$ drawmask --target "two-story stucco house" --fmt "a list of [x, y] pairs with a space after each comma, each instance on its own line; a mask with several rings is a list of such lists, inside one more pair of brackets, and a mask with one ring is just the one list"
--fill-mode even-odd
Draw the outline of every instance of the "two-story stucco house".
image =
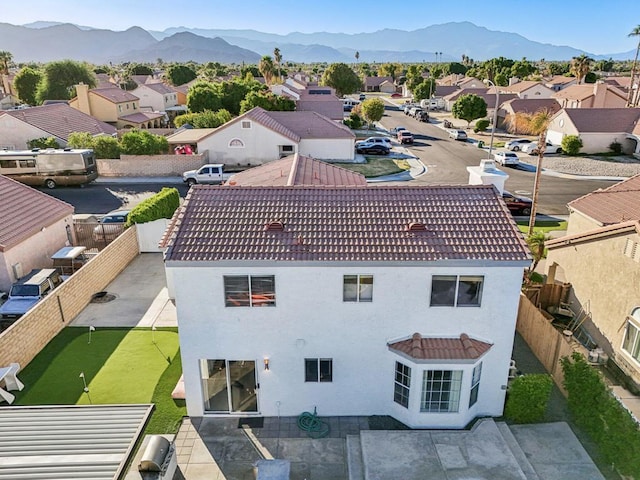
[[[323, 160], [353, 161], [354, 156], [355, 135], [348, 127], [316, 112], [310, 111], [266, 111], [258, 106], [248, 112], [235, 118], [197, 140], [198, 153], [208, 152], [209, 161], [234, 166], [257, 166], [295, 153]], [[169, 142], [175, 141], [170, 135]]]
[[192, 187], [164, 237], [168, 289], [176, 302], [188, 415], [239, 415], [294, 416], [317, 408], [318, 415], [390, 415], [412, 427], [462, 428], [476, 417], [502, 415], [523, 271], [531, 263], [526, 244], [494, 186], [325, 186], [260, 186]]
[[630, 387], [638, 393], [640, 387], [640, 174], [606, 189], [598, 190], [575, 200], [569, 204], [570, 214], [566, 236], [547, 242], [548, 254], [547, 258], [548, 282], [571, 282], [571, 308], [577, 314], [582, 316], [581, 323], [598, 345], [631, 380]]

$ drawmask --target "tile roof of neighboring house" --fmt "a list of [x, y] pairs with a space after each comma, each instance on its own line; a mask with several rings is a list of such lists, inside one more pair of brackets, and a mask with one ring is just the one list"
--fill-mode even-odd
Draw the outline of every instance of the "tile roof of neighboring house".
[[158, 93], [163, 95], [168, 94], [175, 93], [175, 89], [163, 83], [159, 82], [157, 83], [148, 83], [143, 86], [147, 88], [148, 88]]
[[525, 99], [515, 98], [501, 104], [501, 108], [509, 107], [513, 112], [534, 113], [540, 110], [546, 109], [550, 111], [552, 115], [558, 112], [562, 108], [555, 98], [548, 99], [532, 98]]
[[613, 133], [624, 132], [631, 133], [640, 118], [640, 109], [620, 108], [566, 108], [564, 110], [578, 131], [582, 133], [602, 133], [606, 132]]
[[564, 85], [576, 81], [576, 77], [568, 77], [561, 75], [557, 75], [545, 80], [545, 83], [548, 87], [548, 85]]
[[104, 98], [114, 103], [121, 103], [125, 102], [136, 101], [140, 99], [138, 97], [128, 92], [117, 87], [110, 88], [101, 88], [91, 89], [89, 93], [95, 94]]
[[101, 74], [96, 74], [97, 88], [110, 88], [114, 86], [114, 83], [110, 80], [112, 80], [110, 75], [105, 73], [99, 73]]
[[318, 113], [333, 120], [344, 120], [344, 106], [342, 101], [333, 95], [303, 95], [296, 103], [296, 111], [310, 111]]
[[164, 113], [148, 112], [139, 112], [133, 113], [128, 115], [119, 117], [119, 120], [127, 121], [133, 123], [142, 123], [159, 118], [164, 116]]
[[507, 86], [503, 87], [499, 87], [501, 92], [510, 93], [521, 93], [534, 87], [540, 85], [546, 89], [550, 88], [538, 81], [521, 81], [514, 84]]
[[622, 234], [633, 233], [640, 234], [640, 221], [625, 221], [627, 222], [617, 223], [567, 236], [564, 236], [545, 242], [545, 246], [550, 249], [568, 247], [583, 242], [588, 242], [599, 239]]
[[231, 186], [236, 185], [271, 186], [300, 185], [316, 185], [351, 186], [366, 185], [366, 179], [362, 174], [303, 155], [295, 154], [266, 164], [245, 170], [232, 176], [224, 185]]
[[[460, 96], [468, 94], [476, 95], [484, 99], [488, 108], [493, 109], [495, 105], [496, 98], [496, 94], [490, 92], [485, 88], [462, 88], [443, 98], [450, 102], [456, 101]], [[506, 93], [504, 94], [499, 94], [499, 101], [501, 104], [512, 99], [518, 98], [516, 94]]]
[[369, 76], [365, 77], [365, 87], [373, 87], [378, 86], [385, 82], [395, 83], [394, 82], [393, 77], [389, 76], [385, 76], [377, 77], [376, 77]]
[[74, 132], [88, 132], [92, 135], [100, 135], [98, 134], [113, 135], [117, 132], [116, 128], [91, 116], [79, 111], [65, 103], [57, 103], [19, 110], [5, 111], [4, 113], [33, 126], [50, 134], [61, 139], [67, 140], [69, 135]]
[[217, 129], [213, 128], [180, 128], [174, 133], [166, 137], [169, 144], [182, 144], [184, 143], [195, 144], [204, 138], [205, 138], [211, 134]]
[[[167, 246], [166, 261], [348, 261], [413, 262], [419, 261], [510, 262], [525, 266], [530, 260], [529, 249], [501, 197], [493, 186], [483, 185], [444, 186], [316, 187], [297, 186], [275, 187], [229, 186], [225, 188], [197, 185], [191, 188], [163, 242]], [[281, 230], [267, 228], [274, 222], [283, 224]]]
[[7, 177], [0, 175], [0, 218], [0, 251], [5, 251], [41, 231], [43, 227], [49, 226], [68, 216], [73, 215], [74, 207], [64, 202]]
[[594, 89], [592, 85], [571, 85], [553, 94], [553, 98], [564, 98], [578, 100], [583, 100], [588, 98], [594, 95]]
[[305, 139], [342, 138], [355, 138], [354, 132], [343, 124], [336, 122], [325, 116], [315, 112], [309, 111], [267, 111], [259, 107], [256, 107], [219, 128], [219, 129], [247, 118], [251, 119], [272, 130], [296, 142]]
[[606, 77], [602, 79], [605, 83], [627, 89], [630, 87], [631, 83], [631, 77], [629, 77], [611, 76], [613, 77]]
[[640, 175], [637, 175], [604, 189], [597, 190], [572, 201], [568, 205], [570, 209], [576, 210], [584, 215], [593, 219], [603, 225], [609, 225], [632, 220], [636, 221], [640, 220]]
[[479, 358], [491, 348], [491, 344], [478, 340], [470, 338], [467, 334], [463, 333], [457, 338], [422, 337], [420, 333], [414, 333], [412, 337], [408, 339], [387, 344], [390, 350], [394, 350], [416, 360], [474, 360]]
[[444, 97], [451, 94], [460, 89], [457, 85], [436, 85], [436, 87], [434, 95], [438, 97]]

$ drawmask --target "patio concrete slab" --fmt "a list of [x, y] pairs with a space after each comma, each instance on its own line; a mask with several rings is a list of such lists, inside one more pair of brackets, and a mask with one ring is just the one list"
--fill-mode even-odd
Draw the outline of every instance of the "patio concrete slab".
[[175, 307], [168, 297], [163, 258], [162, 253], [144, 253], [137, 256], [114, 281], [109, 284], [105, 290], [115, 296], [114, 300], [104, 303], [91, 303], [69, 324], [73, 326], [122, 327], [177, 327], [177, 319]]

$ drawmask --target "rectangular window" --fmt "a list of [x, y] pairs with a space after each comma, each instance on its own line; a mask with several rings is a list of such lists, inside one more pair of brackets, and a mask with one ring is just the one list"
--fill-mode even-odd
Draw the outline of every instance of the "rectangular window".
[[394, 394], [394, 401], [406, 408], [408, 408], [410, 388], [411, 368], [396, 361], [395, 371]]
[[332, 382], [332, 359], [314, 358], [305, 358], [305, 382]]
[[344, 275], [343, 280], [343, 302], [372, 302], [373, 276], [371, 275]]
[[244, 129], [250, 129], [251, 127], [251, 122], [249, 121], [242, 121], [241, 124], [241, 128]]
[[423, 379], [421, 405], [421, 412], [430, 412], [451, 413], [458, 412], [462, 377], [462, 371], [427, 370], [423, 372]]
[[225, 307], [242, 307], [247, 306], [252, 307], [271, 306], [275, 306], [275, 276], [253, 276], [240, 275], [236, 276], [224, 276]]
[[435, 275], [432, 276], [431, 299], [430, 306], [480, 306], [484, 276], [459, 276], [453, 275], [449, 276]]
[[640, 329], [634, 324], [630, 322], [627, 322], [627, 326], [623, 343], [622, 348], [630, 355], [636, 360], [640, 362]]
[[473, 406], [477, 402], [480, 382], [481, 377], [482, 365], [482, 361], [474, 368], [472, 376], [472, 382], [470, 396], [469, 407]]

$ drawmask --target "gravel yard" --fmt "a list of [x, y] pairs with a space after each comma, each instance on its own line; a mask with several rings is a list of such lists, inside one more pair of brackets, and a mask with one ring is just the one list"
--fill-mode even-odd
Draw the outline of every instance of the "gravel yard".
[[[544, 157], [542, 167], [545, 169], [568, 174], [594, 176], [630, 177], [640, 173], [640, 160], [628, 156], [610, 157], [571, 157], [560, 155], [550, 155]], [[528, 164], [535, 165], [538, 157], [526, 155], [519, 155], [520, 162]]]

